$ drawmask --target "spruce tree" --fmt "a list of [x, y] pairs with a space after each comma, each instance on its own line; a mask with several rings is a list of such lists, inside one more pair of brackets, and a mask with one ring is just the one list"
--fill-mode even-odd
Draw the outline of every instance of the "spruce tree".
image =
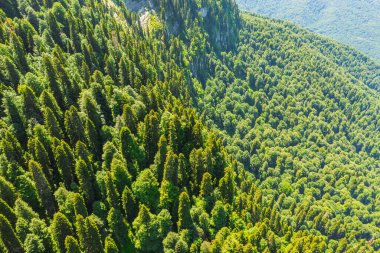
[[65, 215], [59, 212], [58, 212], [54, 214], [54, 215], [52, 223], [50, 227], [54, 248], [58, 253], [64, 253], [66, 252], [65, 247], [65, 240], [67, 236], [71, 236], [73, 235], [73, 231], [72, 226], [69, 221]]
[[121, 197], [122, 203], [122, 205], [124, 212], [126, 215], [128, 221], [131, 222], [135, 219], [138, 213], [138, 203], [135, 198], [132, 192], [128, 187], [129, 186], [125, 186], [125, 188], [122, 194], [122, 199]]
[[77, 241], [73, 236], [67, 236], [65, 239], [65, 253], [81, 253], [81, 251]]
[[89, 172], [91, 169], [85, 161], [81, 159], [80, 159], [76, 161], [75, 172], [78, 179], [81, 190], [85, 197], [87, 203], [89, 204], [93, 202], [94, 198], [94, 190], [93, 186], [92, 177]]
[[24, 253], [24, 250], [19, 239], [18, 238], [9, 222], [6, 217], [1, 214], [0, 215], [0, 238], [2, 242], [3, 242], [5, 247], [9, 252], [20, 253]]
[[35, 161], [31, 160], [30, 159], [28, 166], [30, 171], [32, 172], [33, 178], [35, 182], [39, 197], [46, 211], [49, 216], [53, 216], [53, 215], [55, 211], [55, 204], [53, 195], [49, 184], [47, 180], [40, 164]]
[[43, 59], [43, 63], [45, 68], [45, 75], [47, 79], [50, 90], [58, 104], [61, 108], [65, 108], [64, 97], [61, 89], [61, 85], [58, 81], [52, 62], [49, 56], [48, 55], [44, 55]]
[[45, 127], [52, 136], [58, 138], [58, 139], [62, 139], [63, 137], [63, 133], [59, 123], [56, 117], [53, 112], [49, 107], [45, 107], [43, 111], [44, 111], [43, 115], [44, 119], [44, 125]]
[[186, 192], [182, 192], [179, 197], [178, 217], [178, 221], [177, 226], [178, 226], [178, 230], [189, 229], [192, 227], [192, 221], [190, 213], [190, 208], [191, 206], [190, 199], [187, 193]]
[[107, 253], [118, 253], [119, 251], [117, 246], [115, 242], [112, 238], [111, 236], [107, 236], [105, 240], [105, 247], [104, 252]]
[[64, 121], [67, 134], [70, 140], [71, 145], [73, 146], [79, 141], [85, 142], [85, 132], [84, 127], [77, 110], [74, 106], [71, 106], [65, 113]]

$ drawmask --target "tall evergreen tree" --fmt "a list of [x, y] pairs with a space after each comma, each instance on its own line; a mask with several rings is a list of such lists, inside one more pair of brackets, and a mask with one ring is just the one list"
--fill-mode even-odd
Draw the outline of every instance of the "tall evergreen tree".
[[187, 193], [186, 192], [182, 192], [179, 197], [178, 217], [178, 221], [177, 225], [179, 230], [188, 229], [190, 229], [192, 226], [192, 221], [190, 213], [190, 208], [191, 206], [190, 199]]
[[20, 241], [14, 231], [11, 225], [7, 219], [1, 213], [0, 215], [0, 238], [2, 242], [3, 242], [6, 249], [10, 252], [20, 253], [24, 253], [25, 252]]
[[55, 204], [53, 195], [49, 184], [47, 180], [40, 164], [32, 160], [28, 163], [29, 169], [32, 172], [33, 178], [36, 184], [36, 189], [37, 187], [39, 197], [46, 211], [49, 216], [53, 216], [53, 215], [55, 211]]

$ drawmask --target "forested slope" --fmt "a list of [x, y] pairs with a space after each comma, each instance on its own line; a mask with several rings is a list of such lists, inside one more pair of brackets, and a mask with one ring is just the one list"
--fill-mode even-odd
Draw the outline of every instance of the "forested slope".
[[270, 17], [275, 18], [288, 20], [307, 28], [314, 32], [331, 37], [341, 42], [352, 46], [360, 50], [376, 60], [380, 60], [380, 18], [379, 14], [380, 8], [380, 2], [376, 0], [337, 0], [333, 1], [325, 0], [315, 0], [311, 1], [299, 0], [236, 0], [242, 10], [250, 11]]
[[0, 8], [0, 252], [89, 252], [298, 252], [310, 250], [314, 252], [371, 252], [379, 250], [379, 181], [376, 176], [379, 163], [379, 90], [378, 67], [356, 52], [291, 26], [248, 15], [241, 17], [234, 1], [152, 1], [154, 7], [139, 14], [127, 10], [122, 1], [59, 0], [1, 1]]

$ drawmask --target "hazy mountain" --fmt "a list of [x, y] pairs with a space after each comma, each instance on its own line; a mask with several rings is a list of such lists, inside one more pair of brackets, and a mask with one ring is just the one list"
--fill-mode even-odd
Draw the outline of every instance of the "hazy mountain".
[[315, 32], [325, 35], [327, 35], [344, 43], [353, 46], [372, 57], [380, 60], [380, 0], [338, 0], [333, 1], [325, 0], [237, 0], [241, 9], [248, 10], [275, 18], [289, 20], [308, 28]]

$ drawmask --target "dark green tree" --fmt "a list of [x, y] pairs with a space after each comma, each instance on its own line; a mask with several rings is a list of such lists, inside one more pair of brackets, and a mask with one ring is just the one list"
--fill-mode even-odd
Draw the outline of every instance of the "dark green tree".
[[35, 161], [31, 160], [30, 160], [28, 165], [29, 169], [33, 176], [34, 182], [35, 182], [39, 197], [42, 204], [46, 211], [49, 216], [53, 216], [53, 215], [55, 211], [55, 204], [53, 195], [49, 184], [47, 180], [40, 164]]

